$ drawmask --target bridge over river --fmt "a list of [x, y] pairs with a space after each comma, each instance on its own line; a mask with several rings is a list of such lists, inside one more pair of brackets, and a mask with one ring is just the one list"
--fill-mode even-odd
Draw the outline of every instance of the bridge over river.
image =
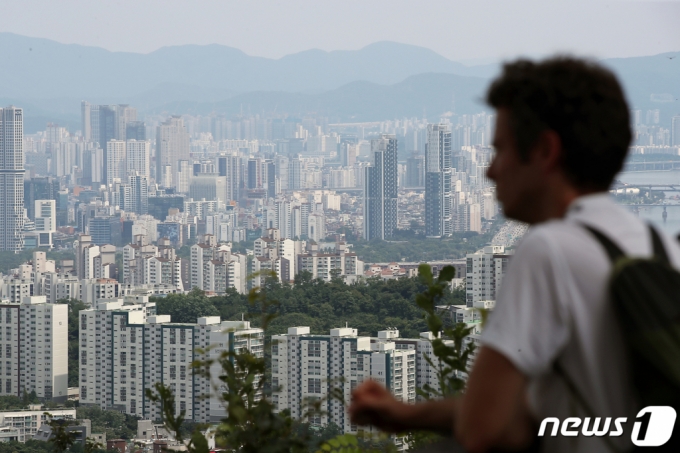
[[680, 170], [680, 161], [659, 161], [655, 162], [630, 162], [626, 163], [624, 167], [624, 171], [629, 172], [652, 171], [661, 171]]

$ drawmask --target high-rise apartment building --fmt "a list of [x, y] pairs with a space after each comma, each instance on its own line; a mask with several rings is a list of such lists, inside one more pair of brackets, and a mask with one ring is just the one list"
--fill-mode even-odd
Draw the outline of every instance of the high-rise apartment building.
[[[356, 329], [345, 327], [330, 330], [330, 335], [311, 335], [309, 327], [290, 327], [286, 335], [272, 335], [272, 401], [278, 411], [289, 409], [292, 417], [298, 419], [306, 417], [312, 425], [323, 426], [333, 423], [346, 433], [356, 433], [359, 427], [352, 424], [341, 401], [330, 396], [336, 392], [341, 392], [344, 401], [350, 401], [352, 390], [365, 380], [372, 379], [384, 385], [398, 400], [408, 403], [416, 402], [416, 348], [399, 349], [393, 338], [383, 334], [396, 331], [381, 332], [378, 338], [359, 336]], [[316, 401], [321, 401], [321, 413], [309, 413], [310, 405]]]
[[218, 156], [217, 160], [218, 162], [218, 174], [227, 178], [227, 200], [238, 200], [240, 196], [240, 192], [242, 177], [242, 173], [241, 158], [237, 155], [228, 155], [224, 156]]
[[428, 124], [427, 143], [425, 157], [425, 228], [427, 237], [442, 237], [449, 236], [453, 233], [452, 216], [452, 166], [451, 133], [448, 125], [444, 124]]
[[[211, 381], [193, 373], [192, 364], [195, 360], [215, 359], [224, 351], [249, 351], [258, 356], [263, 356], [264, 339], [262, 329], [251, 328], [248, 321], [220, 321], [219, 317], [199, 317], [196, 323], [171, 324], [170, 315], [155, 316], [155, 304], [143, 300], [100, 300], [94, 308], [80, 312], [80, 403], [115, 410], [152, 420], [160, 418], [160, 407], [146, 398], [144, 391], [159, 381], [170, 387], [175, 395], [175, 412], [186, 411], [185, 419], [205, 423], [218, 421], [225, 416], [224, 410], [215, 397], [213, 385], [217, 385], [217, 379]], [[205, 349], [214, 346], [206, 356], [199, 353], [197, 349]], [[213, 371], [218, 372], [219, 364]]]
[[512, 255], [505, 252], [504, 246], [487, 246], [475, 253], [466, 255], [466, 303], [467, 307], [474, 307], [475, 303], [483, 301], [495, 300], [497, 291], [500, 287], [502, 279], [505, 274], [509, 261]]
[[379, 239], [383, 240], [391, 238], [397, 226], [398, 169], [397, 140], [394, 135], [383, 134], [379, 138], [371, 140], [371, 146], [373, 157], [372, 165], [365, 168], [364, 189], [364, 240]]
[[24, 205], [27, 211], [28, 218], [34, 221], [36, 216], [35, 205], [35, 200], [58, 200], [59, 196], [60, 186], [59, 180], [51, 177], [39, 177], [24, 181]]
[[673, 146], [680, 146], [680, 115], [672, 116], [671, 131], [671, 142]]
[[38, 247], [46, 247], [51, 249], [53, 246], [53, 236], [57, 229], [56, 200], [36, 200], [34, 208], [35, 210], [35, 232], [38, 238], [37, 243]]
[[48, 304], [45, 296], [30, 296], [21, 298], [21, 303], [0, 303], [0, 318], [3, 334], [0, 338], [0, 350], [2, 354], [0, 361], [0, 395], [11, 395], [19, 397], [34, 390], [39, 398], [66, 401], [68, 384], [68, 306], [64, 304]]
[[136, 174], [150, 178], [151, 174], [150, 169], [150, 143], [144, 140], [128, 139], [126, 143], [126, 165], [128, 174], [136, 171]]
[[228, 201], [227, 178], [214, 173], [210, 174], [206, 173], [202, 173], [190, 179], [189, 192], [189, 197], [196, 201], [200, 201], [204, 199], [208, 201], [216, 200], [223, 204]]
[[288, 189], [301, 189], [301, 182], [302, 178], [301, 174], [302, 170], [302, 163], [300, 157], [296, 157], [289, 160], [288, 176]]
[[[293, 280], [296, 274], [297, 257], [303, 252], [305, 243], [302, 241], [296, 241], [286, 238], [282, 238], [278, 229], [273, 228], [266, 230], [267, 236], [259, 238], [254, 241], [254, 258], [252, 262], [252, 272], [256, 273], [263, 270], [271, 270], [276, 272], [280, 282], [289, 282]], [[260, 276], [253, 279], [253, 286], [260, 286], [261, 282]]]
[[[189, 161], [190, 157], [190, 144], [189, 135], [182, 119], [180, 116], [173, 116], [157, 127], [156, 148], [156, 159], [157, 171], [156, 180], [161, 182], [168, 187], [174, 187], [177, 182], [178, 161], [183, 160]], [[169, 174], [162, 174], [165, 172], [169, 172]]]
[[91, 106], [89, 102], [85, 101], [81, 101], [81, 126], [83, 137], [86, 141], [91, 141], [92, 139], [91, 112]]
[[131, 121], [126, 123], [126, 134], [125, 139], [127, 140], [146, 141], [146, 124], [142, 121]]
[[119, 182], [123, 182], [126, 180], [127, 172], [126, 149], [126, 142], [121, 140], [109, 140], [106, 145], [106, 160], [105, 171], [106, 179], [105, 179], [107, 186], [111, 186], [116, 179]]
[[425, 169], [424, 156], [415, 156], [407, 159], [406, 169], [405, 180], [404, 186], [413, 188], [420, 187], [424, 187], [425, 173]]
[[247, 256], [231, 252], [231, 247], [226, 244], [217, 244], [216, 238], [211, 235], [204, 235], [199, 242], [191, 247], [190, 268], [190, 278], [191, 288], [197, 288], [209, 292], [224, 294], [228, 289], [232, 288], [243, 294], [246, 290], [247, 264]]
[[0, 250], [17, 252], [23, 250], [24, 240], [23, 234], [24, 214], [24, 187], [23, 128], [23, 109], [10, 106], [0, 110]]
[[127, 179], [127, 184], [120, 185], [120, 190], [121, 208], [126, 211], [130, 212], [134, 212], [138, 214], [148, 214], [148, 194], [149, 182], [147, 177], [139, 174], [130, 174]]
[[298, 273], [303, 272], [310, 272], [313, 278], [318, 278], [328, 281], [335, 277], [346, 277], [355, 278], [359, 275], [363, 275], [364, 264], [354, 252], [349, 252], [346, 243], [335, 243], [335, 250], [319, 250], [318, 244], [309, 244], [307, 252], [299, 255], [296, 268]]

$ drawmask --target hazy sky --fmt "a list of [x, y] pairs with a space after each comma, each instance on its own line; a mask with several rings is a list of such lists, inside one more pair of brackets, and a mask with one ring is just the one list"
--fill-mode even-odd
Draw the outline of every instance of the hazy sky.
[[388, 40], [423, 46], [454, 60], [496, 59], [520, 54], [540, 55], [556, 51], [569, 51], [599, 57], [647, 55], [680, 50], [680, 0], [662, 2], [641, 0], [439, 0], [267, 0], [114, 0], [0, 0], [0, 31], [51, 39], [61, 42], [97, 46], [116, 51], [149, 52], [168, 45], [219, 43], [237, 48], [249, 54], [274, 58], [312, 48], [327, 50], [357, 49], [377, 41]]

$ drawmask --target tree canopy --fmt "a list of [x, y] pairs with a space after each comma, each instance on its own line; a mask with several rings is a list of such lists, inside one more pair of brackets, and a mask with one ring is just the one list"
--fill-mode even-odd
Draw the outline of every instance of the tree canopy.
[[[310, 326], [312, 334], [328, 334], [330, 329], [348, 325], [357, 329], [361, 335], [375, 335], [377, 331], [390, 327], [397, 327], [402, 337], [415, 337], [427, 329], [422, 312], [415, 303], [415, 296], [425, 289], [416, 277], [385, 281], [375, 278], [349, 285], [337, 277], [330, 282], [312, 278], [310, 273], [302, 273], [297, 276], [295, 285], [282, 284], [271, 278], [267, 279], [264, 286], [268, 298], [278, 302], [277, 310], [278, 316], [268, 328], [267, 335], [285, 333], [290, 326]], [[259, 307], [249, 305], [246, 295], [242, 295], [231, 289], [225, 296], [207, 297], [200, 291], [193, 291], [186, 295], [170, 295], [166, 297], [153, 299], [157, 304], [157, 314], [170, 314], [172, 322], [196, 322], [197, 317], [219, 315], [223, 320], [240, 318], [242, 314], [253, 319], [253, 324], [258, 325]], [[465, 294], [461, 289], [447, 292], [442, 304], [465, 304]]]

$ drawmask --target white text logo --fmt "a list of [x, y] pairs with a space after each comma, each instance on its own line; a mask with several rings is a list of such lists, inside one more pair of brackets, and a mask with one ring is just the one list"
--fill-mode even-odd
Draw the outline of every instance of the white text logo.
[[[591, 418], [570, 417], [561, 421], [555, 417], [549, 417], [542, 420], [539, 430], [538, 436], [556, 436], [560, 435], [568, 437], [582, 436], [589, 437], [602, 437], [606, 436], [613, 437], [620, 437], [624, 432], [623, 426], [627, 423], [627, 417], [607, 417], [603, 418], [599, 417]], [[677, 415], [675, 410], [668, 406], [648, 406], [640, 411], [635, 418], [631, 438], [632, 442], [637, 446], [662, 446], [671, 438]]]

